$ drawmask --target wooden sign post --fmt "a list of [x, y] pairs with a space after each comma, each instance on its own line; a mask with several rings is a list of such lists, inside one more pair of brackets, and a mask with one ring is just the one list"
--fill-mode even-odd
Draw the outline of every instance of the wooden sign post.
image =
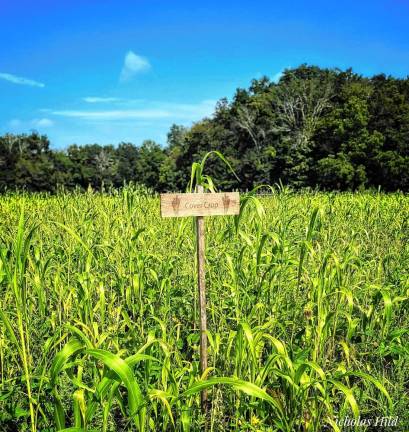
[[[160, 198], [161, 206], [161, 217], [183, 217], [196, 216], [197, 249], [198, 288], [199, 300], [200, 326], [200, 368], [202, 375], [207, 368], [207, 337], [206, 333], [207, 329], [206, 303], [205, 280], [205, 229], [204, 216], [238, 215], [240, 210], [239, 192], [221, 193], [203, 193], [203, 186], [197, 186], [197, 193], [171, 194], [161, 194]], [[204, 413], [207, 411], [207, 393], [204, 389], [201, 393], [201, 406]]]
[[[202, 374], [207, 368], [207, 337], [206, 333], [207, 329], [206, 299], [205, 284], [205, 225], [204, 216], [197, 216], [196, 219], [197, 245], [197, 261], [198, 283], [199, 302], [200, 324], [200, 370]], [[207, 411], [207, 391], [201, 391], [201, 406], [204, 413]], [[199, 186], [197, 189], [198, 193], [203, 193], [203, 187]]]

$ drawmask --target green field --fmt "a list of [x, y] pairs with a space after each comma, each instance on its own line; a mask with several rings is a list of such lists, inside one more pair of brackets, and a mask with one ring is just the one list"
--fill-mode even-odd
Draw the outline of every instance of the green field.
[[206, 427], [200, 408], [200, 389], [207, 384], [211, 405], [206, 422], [210, 431], [305, 431], [354, 430], [337, 426], [337, 419], [352, 418], [400, 417], [395, 431], [409, 430], [409, 325], [408, 308], [409, 286], [409, 198], [403, 194], [364, 193], [360, 194], [293, 193], [284, 189], [264, 198], [242, 194], [242, 212], [239, 217], [206, 218], [206, 251], [209, 341], [209, 367], [206, 384], [199, 373], [198, 326], [194, 224], [192, 218], [160, 219], [158, 197], [131, 187], [109, 194], [77, 193], [50, 195], [7, 194], [0, 197], [0, 367], [0, 431], [88, 431], [200, 431]]

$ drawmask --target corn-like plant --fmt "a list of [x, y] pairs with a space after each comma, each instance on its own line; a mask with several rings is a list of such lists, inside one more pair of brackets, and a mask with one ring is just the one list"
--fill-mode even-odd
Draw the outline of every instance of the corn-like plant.
[[[408, 430], [409, 323], [407, 314], [409, 291], [409, 200], [404, 194], [295, 192], [283, 186], [264, 187], [241, 195], [241, 213], [237, 216], [206, 219], [209, 368], [201, 376], [199, 364], [199, 339], [196, 282], [194, 263], [195, 243], [194, 226], [189, 219], [160, 219], [158, 196], [141, 188], [130, 185], [118, 191], [47, 194], [9, 193], [0, 197], [0, 431], [105, 431], [236, 431], [317, 432], [326, 430], [341, 431], [338, 420], [348, 417], [399, 416], [399, 430]], [[200, 185], [210, 193], [217, 190], [214, 180], [204, 172], [210, 157], [216, 156], [233, 173], [233, 169], [218, 152], [209, 152], [201, 162], [193, 165], [189, 191]], [[200, 392], [207, 388], [210, 407], [206, 418], [200, 410]], [[259, 196], [260, 190], [268, 190], [269, 196]]]

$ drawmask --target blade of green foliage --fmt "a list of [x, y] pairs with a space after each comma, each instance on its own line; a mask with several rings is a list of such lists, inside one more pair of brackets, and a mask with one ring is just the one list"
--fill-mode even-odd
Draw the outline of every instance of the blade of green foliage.
[[51, 382], [55, 384], [57, 377], [65, 365], [70, 359], [72, 356], [85, 349], [85, 345], [77, 339], [73, 338], [65, 344], [63, 348], [55, 357], [51, 366], [50, 370], [50, 374]]
[[144, 402], [142, 394], [138, 384], [130, 368], [126, 362], [117, 355], [104, 350], [96, 349], [86, 350], [85, 353], [104, 363], [108, 368], [116, 373], [127, 389], [128, 393], [128, 400], [130, 415], [136, 418], [136, 422], [140, 429], [143, 429], [143, 425], [140, 422], [139, 413], [143, 406]]
[[283, 414], [283, 409], [280, 402], [275, 399], [266, 392], [266, 391], [252, 383], [244, 381], [239, 379], [227, 377], [215, 377], [204, 381], [196, 382], [180, 395], [180, 397], [187, 397], [195, 394], [207, 388], [220, 384], [233, 386], [236, 390], [240, 391], [250, 396], [258, 398], [263, 400], [267, 402], [277, 409], [280, 414]]

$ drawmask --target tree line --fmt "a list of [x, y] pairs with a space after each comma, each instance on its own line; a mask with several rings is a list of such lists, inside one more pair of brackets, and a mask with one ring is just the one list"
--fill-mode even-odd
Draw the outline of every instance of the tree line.
[[130, 182], [144, 185], [157, 191], [184, 190], [188, 184], [192, 162], [199, 160], [210, 150], [220, 151], [231, 164], [239, 179], [232, 175], [218, 158], [209, 161], [208, 172], [222, 189], [251, 189], [258, 184], [273, 184], [279, 182], [297, 188], [311, 187], [326, 190], [357, 190], [380, 187], [386, 191], [409, 191], [409, 77], [401, 79], [382, 74], [371, 77], [356, 74], [352, 70], [326, 69], [315, 66], [303, 65], [285, 71], [277, 83], [266, 77], [253, 80], [248, 89], [238, 89], [231, 101], [224, 99], [219, 101], [212, 116], [199, 121], [189, 128], [173, 124], [168, 133], [166, 146], [162, 146], [151, 140], [146, 140], [139, 146], [129, 143], [121, 143], [117, 146], [92, 144], [83, 146], [71, 145], [65, 150], [53, 150], [47, 137], [36, 132], [20, 135], [6, 134], [0, 138], [0, 191], [19, 189], [55, 192], [60, 186], [69, 189], [107, 186], [118, 187]]

